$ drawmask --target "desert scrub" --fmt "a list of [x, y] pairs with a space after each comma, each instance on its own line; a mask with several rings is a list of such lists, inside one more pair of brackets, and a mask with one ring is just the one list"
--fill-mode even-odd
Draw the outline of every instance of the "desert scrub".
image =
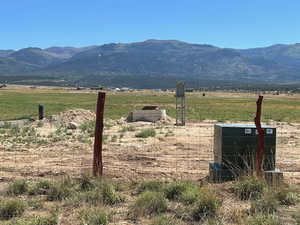
[[63, 181], [64, 182], [57, 182], [52, 184], [50, 188], [47, 192], [47, 200], [50, 201], [58, 201], [65, 200], [69, 198], [73, 195], [73, 191], [68, 183]]
[[81, 221], [81, 225], [105, 225], [109, 224], [110, 221], [112, 221], [112, 217], [111, 214], [107, 213], [105, 210], [97, 208], [93, 209], [87, 209], [81, 212], [80, 215]]
[[115, 205], [119, 203], [124, 202], [125, 198], [125, 197], [118, 193], [115, 189], [114, 185], [110, 184], [108, 181], [100, 180], [96, 179], [94, 180], [88, 177], [82, 177], [79, 182], [79, 186], [78, 191], [81, 193], [76, 193], [78, 194], [80, 199], [90, 204], [95, 205], [101, 204], [110, 205]]
[[179, 200], [182, 196], [183, 193], [189, 189], [191, 189], [195, 188], [195, 185], [189, 182], [183, 181], [180, 181], [176, 182], [168, 184], [164, 190], [165, 195], [167, 199], [172, 200]]
[[151, 128], [146, 128], [148, 129], [143, 129], [143, 130], [135, 134], [135, 137], [142, 138], [154, 137], [156, 136], [156, 132], [155, 129]]
[[279, 203], [276, 198], [272, 195], [271, 194], [267, 194], [262, 198], [258, 200], [254, 201], [252, 201], [250, 211], [253, 214], [271, 214], [277, 212], [278, 206], [279, 208]]
[[233, 190], [237, 197], [241, 200], [252, 200], [260, 198], [263, 194], [265, 190], [266, 186], [265, 182], [261, 180], [257, 179], [253, 177], [247, 177], [235, 182], [233, 186]]
[[135, 217], [140, 216], [152, 215], [156, 215], [165, 212], [167, 209], [167, 202], [163, 194], [164, 193], [157, 192], [147, 191], [143, 193], [137, 198], [137, 199], [132, 208], [132, 212]]
[[275, 198], [279, 201], [280, 205], [284, 205], [289, 206], [295, 205], [299, 202], [299, 198], [297, 194], [297, 193], [294, 192], [290, 190], [286, 189], [284, 189], [277, 191], [275, 194]]
[[193, 220], [198, 221], [208, 218], [208, 217], [212, 217], [216, 216], [217, 212], [221, 205], [221, 201], [217, 198], [215, 194], [207, 190], [205, 190], [203, 189], [199, 195], [196, 202], [192, 205], [191, 210], [191, 216]]
[[25, 194], [28, 190], [28, 183], [24, 180], [16, 180], [9, 184], [7, 191], [7, 194], [10, 195], [16, 195], [14, 196]]
[[37, 216], [33, 218], [29, 218], [16, 220], [12, 221], [8, 224], [6, 225], [57, 225], [58, 223], [58, 219], [57, 215], [53, 214], [46, 216], [40, 217], [42, 216]]
[[94, 182], [93, 178], [86, 174], [84, 174], [79, 178], [78, 183], [79, 187], [79, 191], [87, 191], [95, 188], [96, 187], [95, 180]]
[[132, 132], [136, 130], [135, 127], [131, 126], [125, 126], [127, 127], [123, 127], [119, 132], [123, 133], [128, 132]]
[[248, 217], [247, 225], [283, 225], [283, 224], [278, 217], [274, 215], [269, 215], [257, 214], [253, 216], [249, 218]]
[[162, 182], [153, 180], [148, 180], [150, 181], [143, 181], [138, 187], [137, 192], [140, 193], [147, 191], [154, 191], [159, 192], [163, 191], [164, 184]]
[[46, 180], [42, 180], [40, 181], [39, 181], [30, 185], [29, 184], [28, 193], [30, 195], [41, 195], [46, 194], [49, 189], [51, 188], [52, 184], [50, 181]]
[[158, 216], [154, 218], [151, 224], [152, 225], [178, 225], [179, 223], [176, 219], [170, 216], [164, 215], [160, 215], [162, 216]]
[[43, 209], [44, 207], [44, 201], [40, 200], [36, 200], [32, 199], [33, 200], [28, 200], [27, 202], [28, 208], [30, 208], [36, 210]]
[[122, 196], [116, 192], [115, 188], [112, 184], [104, 183], [102, 189], [102, 195], [103, 203], [109, 205], [114, 205], [125, 201], [125, 197]]
[[17, 216], [21, 216], [24, 212], [26, 208], [26, 204], [24, 201], [20, 200], [0, 200], [0, 219], [2, 219], [7, 220]]
[[79, 128], [80, 128], [82, 132], [86, 133], [91, 137], [93, 137], [94, 133], [95, 125], [95, 120], [90, 120], [92, 121], [88, 121], [84, 123], [82, 125], [81, 124]]
[[111, 142], [116, 142], [118, 138], [118, 136], [117, 135], [113, 135], [111, 138]]
[[43, 121], [39, 121], [37, 124], [37, 128], [38, 126], [39, 128], [44, 126], [44, 125]]

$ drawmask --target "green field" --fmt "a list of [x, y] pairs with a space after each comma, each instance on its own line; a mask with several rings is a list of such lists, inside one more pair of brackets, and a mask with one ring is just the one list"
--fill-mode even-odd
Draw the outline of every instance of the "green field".
[[[10, 91], [0, 91], [0, 120], [6, 120], [26, 118], [31, 116], [36, 117], [37, 115], [38, 104], [44, 104], [46, 108], [46, 114], [47, 116], [59, 113], [67, 109], [78, 108], [90, 109], [94, 111], [97, 97], [96, 93], [78, 93], [47, 91], [42, 92], [34, 91], [30, 92]], [[230, 97], [229, 95], [224, 97], [217, 97], [209, 96], [203, 97], [199, 94], [191, 94], [187, 96], [187, 120], [206, 120], [204, 119], [223, 121], [253, 121], [255, 114], [256, 106], [255, 102], [257, 98], [243, 97]], [[116, 119], [122, 117], [126, 117], [131, 110], [140, 108], [145, 105], [158, 105], [162, 108], [167, 109], [168, 115], [175, 117], [175, 99], [172, 94], [158, 94], [149, 92], [147, 93], [127, 93], [107, 94], [105, 109], [105, 118]], [[263, 121], [273, 120], [277, 121], [296, 122], [300, 122], [300, 98], [266, 98], [263, 103]]]

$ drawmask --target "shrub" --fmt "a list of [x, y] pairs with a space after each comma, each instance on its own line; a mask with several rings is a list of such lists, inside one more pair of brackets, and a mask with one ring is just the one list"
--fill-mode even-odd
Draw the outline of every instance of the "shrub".
[[178, 224], [177, 220], [169, 216], [163, 215], [161, 216], [157, 216], [159, 217], [154, 218], [153, 223], [152, 221], [151, 225], [176, 225]]
[[82, 200], [90, 204], [95, 205], [102, 203], [102, 198], [101, 189], [100, 191], [97, 187], [97, 189], [91, 190], [80, 194], [80, 200]]
[[296, 225], [300, 225], [300, 208], [297, 209], [299, 210], [295, 210], [297, 211], [293, 213], [292, 216], [295, 220], [296, 224]]
[[179, 199], [180, 201], [186, 205], [189, 205], [195, 203], [198, 199], [200, 195], [202, 190], [198, 187], [189, 187], [191, 188], [187, 188], [181, 195]]
[[101, 180], [100, 179], [99, 183], [93, 183], [93, 184], [95, 188], [79, 194], [79, 198], [84, 201], [91, 204], [96, 205], [101, 203], [103, 204], [110, 205], [114, 205], [122, 202], [125, 200], [124, 197], [117, 193], [113, 185], [108, 183]]
[[240, 200], [247, 200], [252, 199], [252, 200], [260, 198], [263, 195], [266, 185], [264, 181], [257, 179], [253, 177], [248, 177], [244, 179], [236, 182], [233, 187], [233, 190]]
[[24, 201], [20, 200], [5, 200], [1, 201], [0, 202], [0, 219], [9, 219], [18, 216], [22, 215], [26, 208], [26, 205]]
[[156, 132], [155, 129], [151, 128], [147, 128], [149, 129], [145, 129], [139, 132], [135, 135], [135, 137], [142, 138], [154, 137], [156, 136]]
[[50, 189], [52, 184], [49, 181], [45, 180], [41, 180], [43, 181], [39, 181], [30, 187], [29, 186], [28, 194], [31, 195], [39, 195], [46, 194], [47, 190], [49, 190]]
[[27, 202], [28, 206], [29, 207], [36, 210], [37, 209], [42, 209], [43, 207], [43, 201], [37, 200], [30, 200]]
[[275, 192], [275, 197], [279, 202], [282, 205], [288, 205], [286, 206], [296, 205], [299, 201], [299, 199], [296, 193], [293, 192], [285, 189], [284, 189], [282, 190], [281, 190], [276, 193]]
[[254, 200], [251, 204], [251, 208], [250, 211], [254, 214], [260, 213], [261, 214], [270, 214], [276, 212], [279, 205], [279, 202], [273, 197], [275, 196], [270, 195], [267, 195], [262, 198], [262, 199], [255, 201]]
[[58, 219], [57, 215], [53, 214], [50, 215], [45, 217], [42, 217], [38, 216], [31, 219], [22, 220], [14, 221], [7, 225], [57, 225], [58, 223]]
[[58, 223], [58, 218], [57, 214], [51, 213], [51, 215], [44, 217], [37, 217], [35, 223], [31, 224], [34, 225], [57, 225]]
[[111, 138], [111, 142], [116, 142], [118, 138], [118, 136], [117, 135], [113, 135]]
[[93, 183], [92, 178], [86, 175], [82, 175], [79, 180], [79, 186], [80, 190], [86, 191], [95, 188], [95, 184]]
[[145, 191], [154, 191], [158, 192], [163, 190], [163, 183], [159, 181], [151, 180], [153, 181], [145, 181], [141, 183], [138, 187], [138, 193], [141, 193]]
[[194, 204], [192, 207], [191, 211], [191, 215], [194, 220], [198, 221], [208, 217], [215, 216], [217, 212], [217, 211], [221, 204], [220, 202], [214, 194], [208, 191], [204, 191], [204, 189], [199, 196], [199, 198]]
[[194, 185], [192, 183], [179, 181], [180, 182], [175, 182], [170, 184], [165, 188], [164, 192], [166, 196], [167, 199], [172, 200], [179, 200], [184, 192], [189, 189], [194, 188]]
[[88, 121], [82, 124], [81, 124], [79, 128], [80, 128], [82, 132], [87, 132], [85, 133], [92, 134], [94, 132], [95, 122], [95, 120], [90, 120], [92, 121]]
[[116, 192], [114, 186], [110, 184], [106, 183], [104, 183], [102, 189], [102, 195], [103, 203], [109, 205], [114, 205], [124, 201], [124, 198], [117, 193]]
[[131, 126], [127, 126], [129, 127], [124, 127], [119, 131], [123, 133], [124, 133], [128, 131], [128, 132], [132, 132], [136, 130], [135, 127]]
[[13, 182], [8, 186], [7, 194], [10, 195], [20, 195], [25, 194], [28, 190], [28, 183], [24, 180], [17, 180]]
[[247, 222], [247, 225], [282, 225], [282, 223], [277, 216], [273, 215], [266, 215], [258, 214], [249, 218]]
[[167, 203], [162, 193], [158, 192], [156, 192], [146, 191], [139, 196], [135, 203], [133, 207], [133, 213], [135, 216], [146, 215], [156, 215], [160, 213], [165, 212], [167, 209]]
[[70, 197], [71, 197], [72, 193], [71, 189], [66, 185], [63, 183], [55, 183], [57, 184], [53, 184], [51, 188], [49, 190], [47, 194], [47, 200], [50, 201], [59, 201], [64, 200]]
[[106, 213], [104, 210], [98, 209], [94, 209], [92, 210], [86, 210], [81, 213], [81, 224], [84, 225], [88, 224], [89, 225], [108, 225], [112, 218], [110, 214]]

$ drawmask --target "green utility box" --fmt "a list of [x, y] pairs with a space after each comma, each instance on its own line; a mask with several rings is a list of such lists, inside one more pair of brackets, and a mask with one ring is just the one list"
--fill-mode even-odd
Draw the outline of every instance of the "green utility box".
[[[214, 163], [219, 164], [222, 168], [231, 170], [235, 173], [239, 173], [247, 170], [253, 170], [255, 167], [256, 154], [258, 147], [258, 132], [255, 125], [243, 124], [227, 124], [219, 123], [215, 124], [214, 141]], [[263, 125], [262, 127], [265, 132], [265, 149], [263, 161], [263, 166], [264, 170], [275, 170], [276, 137], [276, 128], [271, 126], [267, 126]]]

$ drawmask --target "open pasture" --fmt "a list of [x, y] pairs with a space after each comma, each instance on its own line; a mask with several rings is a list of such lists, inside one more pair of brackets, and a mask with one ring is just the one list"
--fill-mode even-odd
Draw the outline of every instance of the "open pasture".
[[[26, 89], [24, 90], [0, 90], [0, 120], [9, 120], [32, 117], [37, 117], [37, 108], [38, 104], [44, 104], [46, 108], [46, 115], [52, 115], [73, 108], [81, 108], [94, 111], [97, 97], [96, 92], [88, 91], [33, 89]], [[255, 102], [258, 95], [246, 93], [207, 92], [204, 98], [201, 92], [187, 93], [186, 103], [187, 101], [187, 120], [194, 121], [206, 120], [229, 121], [253, 121], [256, 108]], [[126, 117], [131, 110], [140, 108], [145, 105], [157, 105], [168, 110], [166, 111], [171, 117], [175, 117], [175, 100], [174, 93], [170, 92], [161, 92], [139, 91], [137, 92], [108, 92], [106, 100], [105, 113], [105, 118], [116, 119], [122, 117]], [[300, 95], [286, 96], [288, 95], [265, 95], [265, 99], [263, 103], [263, 121], [300, 122]]]

